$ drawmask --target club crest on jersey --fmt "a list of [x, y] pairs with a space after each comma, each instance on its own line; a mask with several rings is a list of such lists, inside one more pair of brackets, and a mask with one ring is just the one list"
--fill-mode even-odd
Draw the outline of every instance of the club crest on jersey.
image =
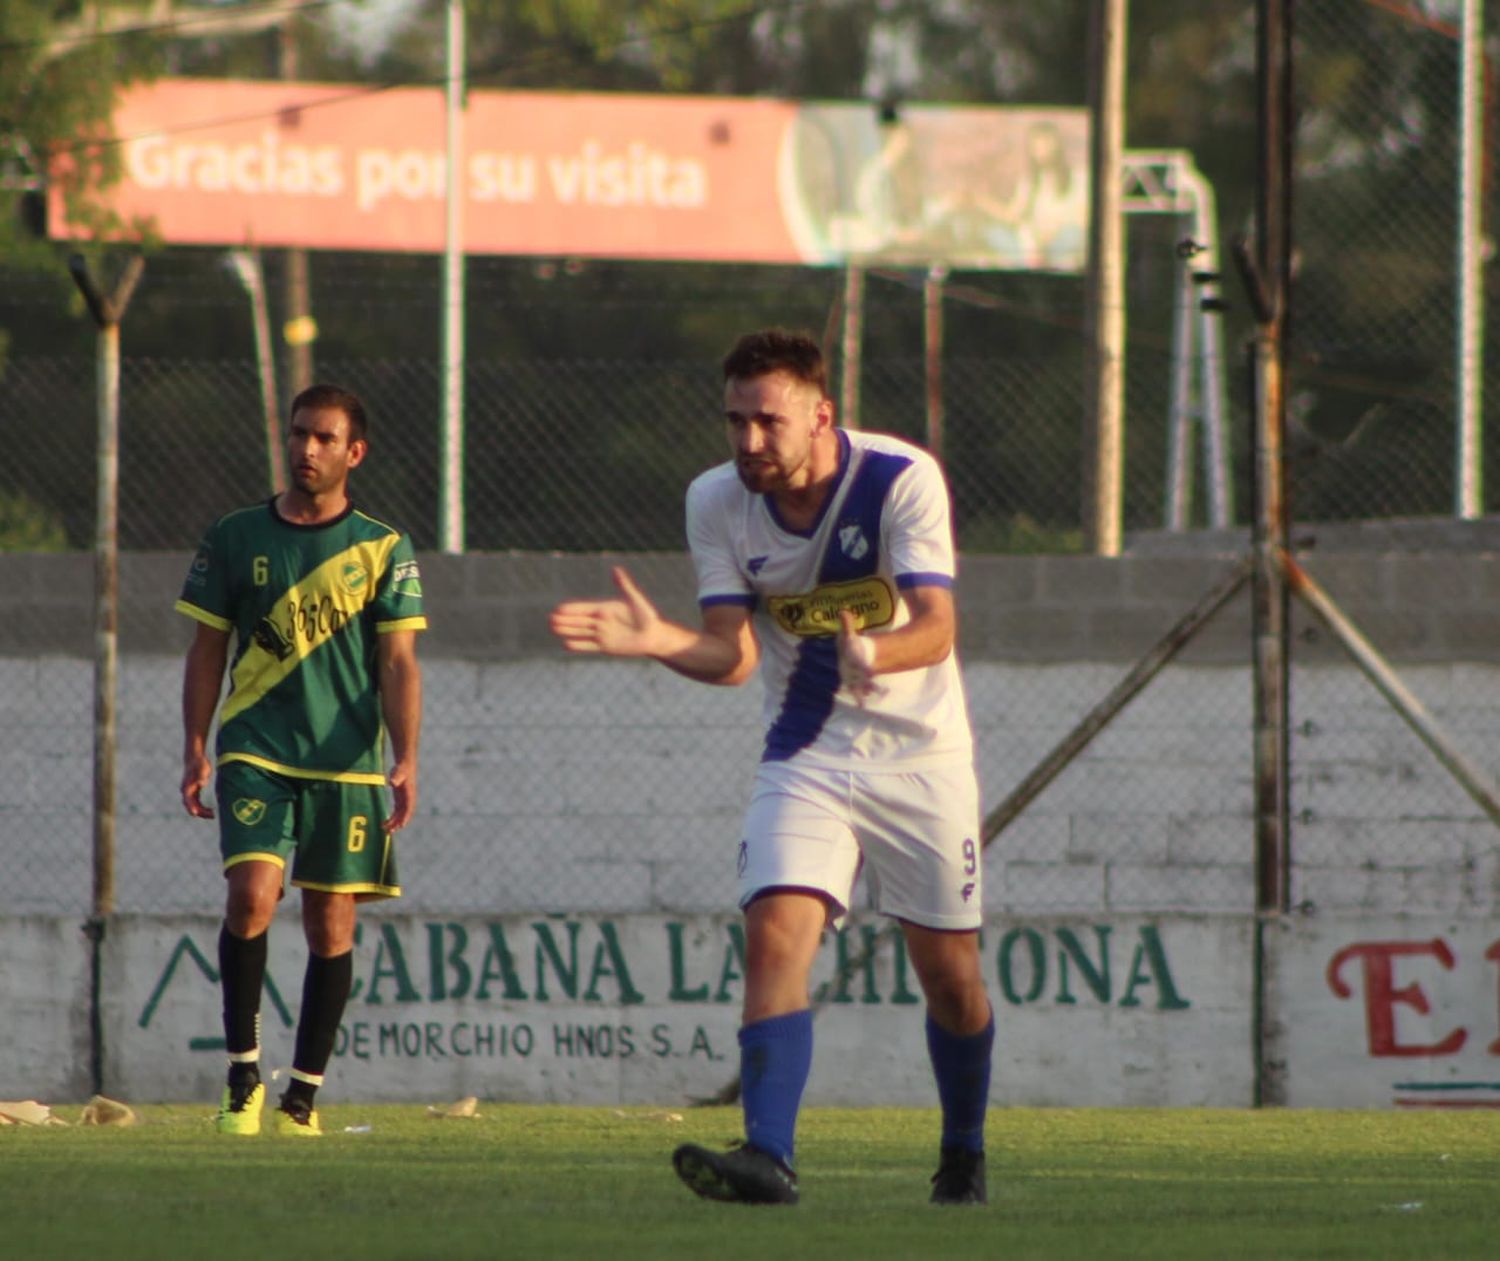
[[364, 565], [357, 561], [345, 561], [339, 569], [339, 581], [344, 591], [350, 595], [357, 595], [365, 589], [369, 579], [369, 574]]
[[264, 819], [267, 807], [265, 803], [257, 799], [241, 798], [233, 802], [231, 809], [236, 819], [245, 826], [256, 826]]
[[853, 560], [860, 560], [868, 554], [870, 545], [861, 526], [856, 521], [840, 526], [838, 533], [840, 548], [846, 556]]

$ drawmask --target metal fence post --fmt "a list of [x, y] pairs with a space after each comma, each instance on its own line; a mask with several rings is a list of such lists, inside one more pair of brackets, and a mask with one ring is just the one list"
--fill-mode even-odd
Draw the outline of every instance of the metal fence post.
[[118, 660], [118, 531], [119, 325], [144, 266], [144, 257], [135, 254], [128, 262], [112, 295], [106, 297], [96, 284], [83, 257], [75, 254], [69, 260], [70, 271], [98, 328], [97, 373], [98, 420], [95, 567], [95, 644], [93, 890], [92, 915], [85, 929], [92, 942], [91, 1028], [91, 1076], [95, 1094], [103, 1091], [102, 1020], [100, 1006], [102, 947], [107, 919], [115, 908], [115, 803], [116, 703]]
[[862, 345], [864, 333], [864, 269], [853, 263], [848, 263], [844, 272], [841, 387], [839, 422], [845, 428], [856, 429], [860, 428], [860, 380], [862, 364]]
[[944, 286], [948, 270], [938, 263], [928, 268], [923, 285], [925, 381], [926, 391], [926, 446], [939, 461], [943, 459], [944, 437], [944, 394], [942, 374], [944, 339], [943, 312]]
[[1280, 562], [1286, 551], [1288, 513], [1284, 490], [1285, 366], [1284, 354], [1289, 297], [1291, 218], [1291, 0], [1259, 0], [1257, 54], [1259, 155], [1256, 237], [1253, 254], [1246, 239], [1236, 241], [1236, 254], [1258, 323], [1251, 347], [1254, 472], [1252, 623], [1254, 682], [1255, 857], [1257, 919], [1255, 949], [1255, 1104], [1274, 1105], [1285, 1102], [1284, 1066], [1272, 1049], [1277, 1021], [1267, 1005], [1267, 931], [1290, 906], [1288, 605], [1285, 578]]

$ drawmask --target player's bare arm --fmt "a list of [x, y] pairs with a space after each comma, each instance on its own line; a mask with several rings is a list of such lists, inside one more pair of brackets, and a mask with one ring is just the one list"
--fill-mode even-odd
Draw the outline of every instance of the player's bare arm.
[[199, 622], [185, 662], [182, 703], [184, 741], [181, 795], [185, 808], [192, 817], [214, 818], [214, 810], [203, 802], [202, 793], [211, 778], [213, 769], [207, 753], [208, 734], [220, 694], [228, 650], [229, 633]]
[[751, 629], [749, 611], [734, 605], [713, 605], [704, 611], [702, 628], [696, 630], [664, 618], [622, 567], [611, 572], [620, 597], [606, 600], [568, 601], [556, 606], [549, 619], [550, 628], [569, 652], [651, 658], [696, 681], [728, 686], [741, 684], [753, 673], [758, 660], [758, 648]]
[[382, 824], [387, 833], [397, 831], [409, 822], [415, 810], [418, 793], [418, 753], [422, 704], [421, 672], [416, 653], [416, 633], [410, 629], [381, 633], [377, 643], [377, 667], [379, 672], [382, 715], [390, 740], [393, 766], [387, 778], [393, 797], [393, 812]]
[[952, 590], [939, 586], [916, 586], [901, 593], [911, 620], [898, 629], [876, 635], [858, 633], [853, 615], [846, 610], [840, 613], [841, 630], [837, 637], [841, 681], [862, 701], [877, 691], [876, 676], [936, 665], [946, 659], [952, 651], [956, 632], [956, 614]]

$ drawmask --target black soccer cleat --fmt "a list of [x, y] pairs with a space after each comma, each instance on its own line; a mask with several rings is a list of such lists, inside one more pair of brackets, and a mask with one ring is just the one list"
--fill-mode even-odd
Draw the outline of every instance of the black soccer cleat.
[[792, 1170], [767, 1152], [745, 1143], [738, 1143], [725, 1152], [717, 1152], [692, 1144], [679, 1145], [672, 1157], [674, 1169], [681, 1180], [699, 1196], [712, 1200], [750, 1204], [797, 1204], [799, 1197], [796, 1175]]
[[984, 1153], [961, 1148], [946, 1148], [942, 1151], [939, 1169], [931, 1179], [933, 1186], [930, 1203], [941, 1205], [987, 1204], [987, 1197]]

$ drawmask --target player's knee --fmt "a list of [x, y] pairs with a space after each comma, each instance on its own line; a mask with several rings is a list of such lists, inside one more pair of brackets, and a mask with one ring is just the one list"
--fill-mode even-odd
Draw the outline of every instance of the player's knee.
[[952, 1033], [964, 1035], [982, 1030], [989, 1022], [992, 1008], [979, 970], [961, 967], [935, 968], [921, 978], [929, 1009], [937, 1023]]
[[747, 944], [747, 967], [763, 972], [783, 972], [792, 963], [796, 954], [791, 936], [769, 930], [757, 935], [755, 940]]
[[306, 923], [305, 927], [307, 944], [312, 954], [327, 958], [335, 957], [349, 952], [353, 947], [353, 931], [341, 931], [338, 927], [326, 924]]
[[276, 906], [276, 899], [256, 889], [231, 889], [226, 906], [225, 920], [230, 932], [236, 936], [247, 939], [257, 937], [269, 929]]

